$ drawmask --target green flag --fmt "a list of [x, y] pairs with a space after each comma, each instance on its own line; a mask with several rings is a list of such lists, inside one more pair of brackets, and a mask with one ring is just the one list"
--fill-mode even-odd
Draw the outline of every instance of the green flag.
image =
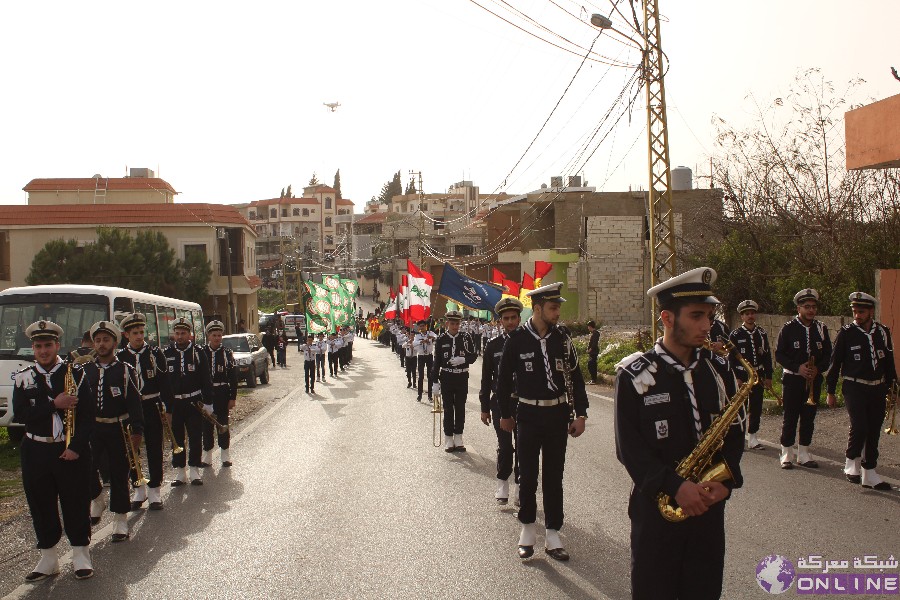
[[307, 321], [307, 330], [314, 333], [320, 333], [319, 328], [323, 328], [321, 332], [324, 333], [330, 332], [334, 329], [333, 322], [333, 309], [328, 288], [313, 282], [305, 282], [309, 294], [306, 305]]

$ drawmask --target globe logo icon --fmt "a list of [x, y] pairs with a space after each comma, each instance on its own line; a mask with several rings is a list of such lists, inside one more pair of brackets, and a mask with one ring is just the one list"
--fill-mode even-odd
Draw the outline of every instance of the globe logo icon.
[[794, 581], [796, 573], [793, 563], [785, 557], [780, 555], [770, 555], [763, 558], [758, 564], [756, 568], [756, 580], [760, 587], [766, 592], [770, 594], [781, 594], [790, 589]]

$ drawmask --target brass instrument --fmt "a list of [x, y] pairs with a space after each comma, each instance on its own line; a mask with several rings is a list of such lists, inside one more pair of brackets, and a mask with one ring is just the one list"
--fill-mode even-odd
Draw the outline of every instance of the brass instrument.
[[889, 422], [889, 426], [883, 430], [885, 434], [892, 435], [898, 435], [898, 429], [896, 426], [896, 419], [898, 407], [898, 403], [900, 403], [900, 382], [895, 381], [887, 397], [886, 411], [885, 420]]
[[162, 403], [156, 403], [157, 408], [159, 413], [165, 435], [172, 445], [172, 451], [174, 455], [183, 452], [183, 448], [178, 445], [176, 441], [170, 424], [167, 418], [165, 410], [163, 407]]
[[[808, 379], [806, 386], [808, 393], [808, 397], [806, 405], [815, 406], [817, 403], [815, 397], [814, 391], [815, 385], [815, 377], [812, 379]], [[815, 368], [815, 358], [812, 354], [808, 360], [806, 364], [807, 368]]]
[[229, 430], [229, 426], [221, 424], [215, 417], [214, 415], [206, 412], [203, 407], [203, 404], [199, 402], [193, 402], [192, 405], [195, 409], [199, 411], [202, 417], [207, 421], [214, 426], [219, 434], [223, 434]]
[[[92, 361], [96, 354], [92, 350], [91, 353], [77, 357], [68, 364], [64, 384], [64, 390], [67, 395], [72, 396], [77, 396], [77, 386], [74, 379], [73, 370], [74, 366], [83, 364]], [[76, 409], [74, 406], [65, 410], [64, 426], [65, 434], [65, 448], [68, 449], [75, 430], [75, 425]]]
[[441, 417], [439, 416], [443, 411], [441, 395], [439, 392], [433, 394], [433, 402], [431, 412], [433, 415], [433, 431], [432, 440], [433, 446], [437, 448], [441, 447]]
[[771, 387], [766, 388], [775, 399], [777, 403], [778, 406], [783, 406], [783, 398], [775, 392], [774, 387], [769, 386]]
[[[571, 373], [569, 366], [574, 349], [571, 339], [567, 334], [564, 343], [565, 345], [565, 359], [563, 369], [563, 373], [566, 399], [569, 407], [569, 422], [573, 423], [576, 417], [574, 399], [574, 394]], [[577, 355], [576, 353], [575, 368], [579, 368], [578, 363]]]
[[120, 420], [120, 424], [123, 435], [126, 453], [130, 468], [135, 474], [135, 479], [131, 484], [136, 488], [147, 484], [148, 480], [144, 478], [142, 468], [139, 451], [134, 446], [131, 439], [131, 427]]
[[[677, 474], [687, 480], [698, 484], [707, 481], [726, 481], [734, 477], [724, 460], [712, 465], [713, 459], [723, 446], [725, 436], [749, 397], [751, 390], [759, 381], [758, 372], [737, 352], [736, 357], [748, 374], [748, 380], [740, 386], [737, 392], [720, 415], [716, 417], [704, 432], [696, 447], [676, 467]], [[680, 507], [674, 506], [671, 497], [662, 492], [657, 495], [659, 512], [666, 520], [672, 522], [680, 522], [688, 518]], [[725, 341], [723, 350], [717, 353], [726, 357], [735, 347], [730, 341]], [[708, 340], [704, 347], [711, 349]]]

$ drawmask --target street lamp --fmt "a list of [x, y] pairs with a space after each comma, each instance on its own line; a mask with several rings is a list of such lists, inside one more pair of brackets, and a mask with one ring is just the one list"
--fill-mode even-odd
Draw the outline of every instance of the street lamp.
[[604, 29], [608, 29], [612, 28], [612, 23], [610, 19], [603, 15], [598, 13], [593, 13], [590, 20], [592, 25], [599, 28]]

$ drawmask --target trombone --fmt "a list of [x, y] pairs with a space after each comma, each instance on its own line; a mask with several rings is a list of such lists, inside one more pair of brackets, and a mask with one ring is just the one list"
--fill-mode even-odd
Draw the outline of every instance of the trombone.
[[885, 420], [889, 421], [889, 426], [883, 430], [885, 434], [892, 435], [898, 435], [899, 431], [896, 425], [896, 421], [898, 405], [900, 401], [900, 382], [895, 381], [887, 396], [887, 400]]
[[163, 407], [162, 403], [156, 403], [157, 408], [159, 413], [165, 435], [171, 443], [173, 455], [183, 452], [183, 448], [178, 445], [175, 439], [174, 434]]
[[442, 432], [441, 413], [443, 413], [441, 394], [437, 393], [433, 394], [433, 400], [431, 412], [433, 415], [433, 422], [432, 443], [435, 448], [441, 447], [442, 443], [441, 436]]
[[133, 488], [137, 488], [147, 484], [148, 480], [144, 478], [139, 452], [134, 446], [131, 439], [131, 427], [120, 420], [120, 424], [124, 440], [126, 455], [129, 463], [130, 469], [134, 471], [135, 475], [135, 479], [132, 483]]

